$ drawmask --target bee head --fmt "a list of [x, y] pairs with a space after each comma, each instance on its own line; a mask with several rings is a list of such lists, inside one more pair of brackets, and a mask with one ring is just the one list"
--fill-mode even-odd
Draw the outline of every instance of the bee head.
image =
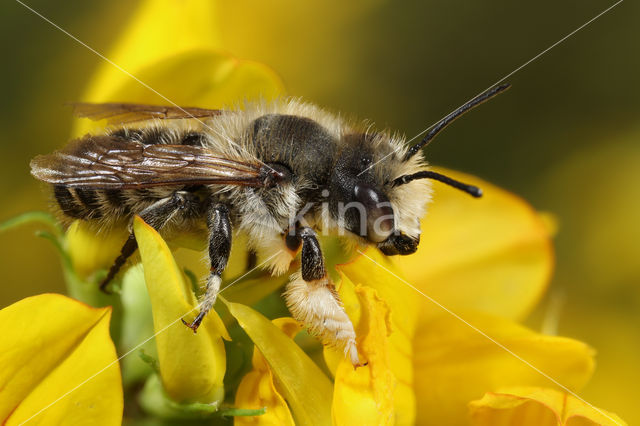
[[332, 218], [336, 221], [339, 227], [366, 240], [371, 243], [379, 243], [387, 239], [393, 232], [395, 228], [395, 217], [394, 208], [386, 191], [383, 183], [376, 179], [376, 175], [370, 167], [375, 160], [375, 151], [371, 145], [368, 134], [352, 134], [344, 136], [343, 148], [338, 157], [331, 174], [329, 182], [329, 207]]
[[426, 165], [420, 152], [408, 157], [402, 147], [402, 142], [383, 134], [351, 134], [343, 137], [342, 152], [338, 156], [329, 180], [329, 212], [339, 227], [363, 239], [370, 244], [374, 244], [386, 255], [407, 255], [416, 252], [420, 239], [420, 219], [425, 213], [431, 192], [430, 180], [437, 180], [461, 190], [475, 197], [481, 197], [481, 189], [462, 183], [441, 174], [424, 169]]
[[442, 174], [429, 170], [421, 151], [445, 128], [456, 119], [475, 107], [508, 89], [508, 83], [494, 87], [475, 97], [431, 126], [422, 140], [411, 146], [407, 146], [404, 139], [385, 132], [358, 131], [350, 129], [372, 128], [365, 125], [351, 128], [341, 135], [328, 183], [328, 196], [329, 211], [334, 227], [348, 231], [362, 242], [374, 244], [386, 255], [406, 255], [416, 252], [420, 239], [420, 220], [424, 215], [431, 196], [431, 180], [436, 180], [479, 198], [483, 194], [479, 188], [462, 183]]

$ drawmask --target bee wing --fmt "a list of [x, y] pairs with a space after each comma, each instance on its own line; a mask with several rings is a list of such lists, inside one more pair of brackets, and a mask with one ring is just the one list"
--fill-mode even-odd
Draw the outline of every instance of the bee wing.
[[192, 107], [162, 106], [126, 103], [73, 103], [74, 113], [77, 117], [88, 118], [95, 121], [106, 119], [109, 125], [123, 124], [148, 120], [153, 119], [169, 119], [202, 118], [209, 117], [221, 114], [223, 110], [208, 109]]
[[185, 145], [146, 145], [106, 135], [107, 136], [89, 136], [72, 142], [63, 149], [48, 155], [38, 156], [31, 161], [31, 173], [37, 178], [49, 183], [75, 187], [89, 187], [99, 189], [127, 189], [160, 186], [173, 186], [203, 184], [224, 184], [260, 187], [273, 185], [279, 178], [276, 171], [257, 162], [246, 162], [224, 158], [204, 147]]

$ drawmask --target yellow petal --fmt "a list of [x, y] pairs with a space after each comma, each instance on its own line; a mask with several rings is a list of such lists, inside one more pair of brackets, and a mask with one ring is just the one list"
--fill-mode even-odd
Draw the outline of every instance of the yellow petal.
[[3, 330], [0, 342], [0, 420], [3, 425], [20, 424], [40, 412], [29, 424], [120, 424], [122, 418], [123, 398], [119, 366], [114, 345], [109, 334], [110, 308], [93, 308], [61, 295], [45, 294], [24, 299], [0, 311], [0, 326]]
[[225, 351], [222, 336], [229, 337], [217, 313], [213, 310], [208, 314], [195, 334], [180, 322], [181, 318], [195, 315], [197, 308], [197, 302], [189, 284], [178, 267], [167, 245], [156, 231], [138, 217], [134, 220], [134, 231], [139, 247], [146, 282], [152, 306], [154, 329], [159, 334], [155, 337], [162, 381], [167, 394], [178, 402], [204, 402], [208, 403], [221, 400], [224, 396], [223, 379], [226, 368]]
[[302, 330], [303, 326], [300, 322], [290, 317], [283, 317], [272, 320], [272, 323], [278, 327], [285, 335], [292, 339]]
[[361, 303], [361, 318], [356, 329], [358, 337], [358, 349], [366, 365], [355, 369], [349, 360], [343, 358], [336, 371], [332, 413], [334, 425], [348, 425], [352, 424], [369, 425], [378, 425], [395, 424], [394, 397], [397, 381], [390, 367], [389, 345], [388, 337], [390, 333], [388, 319], [389, 310], [386, 303], [378, 297], [376, 291], [368, 287], [358, 286], [354, 289]]
[[391, 310], [394, 324], [407, 336], [413, 336], [419, 311], [422, 301], [416, 296], [416, 292], [393, 275], [394, 274], [405, 279], [404, 270], [398, 270], [390, 260], [392, 258], [384, 256], [377, 250], [371, 248], [366, 250], [359, 256], [349, 263], [337, 266], [338, 270], [348, 277], [355, 284], [361, 284], [375, 289], [382, 300], [386, 302]]
[[[216, 49], [221, 47], [217, 30], [215, 4], [208, 0], [192, 0], [168, 3], [162, 0], [147, 0], [141, 3], [117, 41], [107, 55], [113, 62], [125, 70], [134, 74], [143, 67], [168, 57], [191, 50]], [[131, 77], [111, 64], [103, 61], [90, 84], [85, 99], [96, 102], [106, 101], [105, 94], [110, 93], [128, 83]]]
[[[389, 367], [397, 381], [394, 402], [396, 417], [396, 425], [413, 424], [415, 417], [415, 399], [413, 390], [414, 376], [412, 361], [414, 351], [412, 342], [418, 318], [418, 313], [423, 300], [408, 286], [396, 277], [402, 277], [401, 272], [383, 255], [377, 250], [370, 249], [365, 251], [353, 261], [344, 265], [340, 265], [336, 268], [344, 275], [338, 291], [345, 305], [345, 309], [357, 328], [360, 316], [361, 316], [359, 299], [355, 294], [353, 284], [359, 284], [374, 289], [380, 298], [388, 306], [390, 313], [390, 334], [388, 338], [388, 345]], [[330, 359], [342, 359], [335, 355], [324, 356], [329, 366], [336, 363]], [[344, 277], [350, 278], [345, 281]]]
[[564, 418], [566, 426], [625, 426], [628, 424], [615, 414], [590, 405], [572, 396], [567, 395], [564, 413]]
[[589, 426], [622, 426], [627, 425], [618, 416], [590, 405], [569, 394], [546, 388], [519, 387], [503, 389], [495, 393], [487, 393], [479, 400], [473, 401], [469, 404], [470, 408], [471, 424], [477, 426]]
[[[166, 105], [195, 106], [209, 108], [230, 108], [246, 99], [273, 99], [284, 91], [282, 83], [273, 71], [264, 65], [250, 61], [241, 61], [224, 52], [206, 50], [186, 52], [150, 63], [136, 72], [136, 77], [154, 89], [154, 92], [132, 79], [124, 80], [121, 85], [104, 92], [101, 97], [87, 99], [93, 102], [128, 102]], [[101, 127], [102, 123], [85, 120], [78, 120], [74, 135], [79, 136]]]
[[[242, 279], [223, 292], [226, 299], [232, 301], [248, 305], [253, 305], [285, 284], [288, 280], [288, 276], [284, 275], [279, 277], [274, 277], [267, 273], [263, 273], [254, 279]], [[235, 282], [238, 278], [228, 281]]]
[[[285, 400], [277, 389], [271, 369], [259, 349], [255, 348], [252, 359], [253, 369], [242, 378], [237, 390], [235, 400], [235, 406], [244, 409], [253, 409], [266, 408], [266, 412], [258, 416], [241, 416], [234, 419], [234, 426], [250, 425], [265, 426], [273, 425], [294, 426], [295, 422]], [[301, 325], [292, 318], [279, 318], [272, 321], [288, 338], [293, 338], [301, 329]]]
[[[82, 99], [88, 102], [126, 102], [218, 108], [261, 96], [267, 99], [273, 98], [283, 91], [283, 85], [274, 72], [264, 65], [249, 61], [240, 61], [225, 53], [217, 30], [219, 26], [215, 3], [208, 0], [188, 0], [177, 2], [168, 2], [161, 0], [146, 0], [140, 6], [114, 46], [106, 55], [114, 63], [102, 62]], [[93, 123], [88, 120], [78, 120], [75, 124], [73, 135], [78, 136], [101, 127], [101, 123]]]
[[[547, 223], [528, 205], [518, 197], [475, 177], [444, 169], [435, 169], [459, 180], [482, 187], [484, 194], [482, 198], [475, 199], [443, 184], [434, 181], [434, 200], [422, 222], [422, 235], [418, 251], [411, 256], [395, 256], [394, 260], [404, 273], [408, 281], [445, 306], [455, 311], [470, 309], [513, 319], [520, 319], [527, 315], [536, 304], [543, 293], [552, 273], [553, 256]], [[441, 312], [440, 308], [425, 300], [422, 310], [424, 319]]]
[[259, 313], [248, 307], [240, 304], [224, 301], [230, 312], [249, 336], [267, 361], [278, 386], [289, 405], [298, 424], [303, 425], [331, 425], [332, 384], [327, 377], [302, 350], [298, 345], [275, 325]]
[[97, 228], [85, 221], [76, 220], [71, 225], [67, 231], [66, 238], [66, 245], [74, 270], [80, 278], [85, 279], [92, 274], [101, 269], [107, 269], [111, 266], [118, 255], [128, 236], [128, 231], [122, 227], [109, 232], [103, 232], [97, 233]]
[[[266, 66], [250, 61], [241, 61], [226, 53], [213, 51], [194, 51], [183, 53], [161, 61], [148, 64], [138, 72], [137, 76], [173, 102], [179, 105], [211, 107], [231, 106], [245, 99], [255, 99], [261, 96], [270, 99], [282, 92], [282, 87], [276, 75]], [[157, 104], [168, 104], [165, 99], [133, 81], [128, 80], [110, 95], [111, 99], [129, 99]]]
[[580, 389], [589, 379], [594, 369], [593, 350], [584, 343], [568, 338], [541, 335], [508, 320], [482, 315], [465, 315], [464, 319], [521, 358], [516, 357], [466, 324], [448, 314], [443, 314], [418, 328], [414, 342], [415, 391], [418, 403], [418, 424], [465, 424], [467, 403], [487, 392], [508, 386], [553, 386], [552, 382], [524, 362], [524, 360], [573, 391]]
[[252, 370], [244, 376], [238, 387], [235, 400], [235, 406], [244, 409], [253, 409], [266, 408], [266, 412], [258, 416], [242, 416], [234, 418], [234, 426], [241, 426], [246, 425], [267, 426], [271, 425], [276, 426], [294, 426], [295, 423], [284, 398], [280, 394], [275, 387], [271, 370], [267, 369], [266, 371]]

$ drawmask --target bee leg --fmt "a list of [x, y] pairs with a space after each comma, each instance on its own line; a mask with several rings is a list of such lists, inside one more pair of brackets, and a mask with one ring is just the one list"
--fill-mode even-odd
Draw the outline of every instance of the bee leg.
[[119, 271], [129, 257], [136, 251], [138, 247], [137, 242], [133, 233], [130, 233], [127, 240], [123, 246], [119, 255], [111, 266], [107, 275], [100, 284], [100, 290], [105, 293], [111, 293], [106, 287]]
[[[173, 218], [182, 211], [187, 211], [193, 209], [199, 201], [196, 195], [185, 191], [176, 191], [171, 196], [159, 200], [154, 203], [140, 212], [139, 215], [145, 222], [155, 229], [159, 231]], [[106, 289], [107, 285], [116, 275], [125, 263], [128, 258], [139, 248], [132, 230], [127, 240], [123, 246], [120, 255], [116, 258], [107, 275], [100, 285], [100, 289], [105, 293], [109, 293]]]
[[205, 316], [212, 308], [216, 300], [220, 287], [222, 274], [227, 265], [231, 249], [232, 237], [232, 230], [227, 207], [221, 204], [213, 204], [209, 209], [207, 216], [207, 224], [209, 231], [209, 255], [211, 266], [211, 271], [207, 282], [205, 294], [200, 303], [200, 310], [197, 316], [191, 323], [187, 323], [184, 319], [182, 321], [186, 326], [192, 329], [195, 333]]
[[[344, 309], [337, 292], [325, 269], [323, 255], [315, 232], [310, 227], [301, 227], [296, 230], [296, 236], [302, 241], [301, 272], [297, 272], [292, 275], [284, 294], [287, 305], [294, 318], [305, 324], [311, 333], [320, 337], [323, 343], [343, 347], [345, 352], [354, 366], [360, 365], [355, 341], [356, 335], [352, 324]], [[294, 242], [288, 237], [288, 244]]]

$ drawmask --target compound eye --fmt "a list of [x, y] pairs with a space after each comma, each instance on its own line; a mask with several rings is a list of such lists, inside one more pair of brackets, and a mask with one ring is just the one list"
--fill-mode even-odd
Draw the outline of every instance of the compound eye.
[[361, 235], [372, 242], [378, 243], [383, 241], [390, 236], [394, 228], [394, 216], [393, 209], [389, 200], [384, 194], [367, 184], [355, 184], [354, 191], [354, 195], [355, 201], [361, 204], [365, 213], [366, 235]]

